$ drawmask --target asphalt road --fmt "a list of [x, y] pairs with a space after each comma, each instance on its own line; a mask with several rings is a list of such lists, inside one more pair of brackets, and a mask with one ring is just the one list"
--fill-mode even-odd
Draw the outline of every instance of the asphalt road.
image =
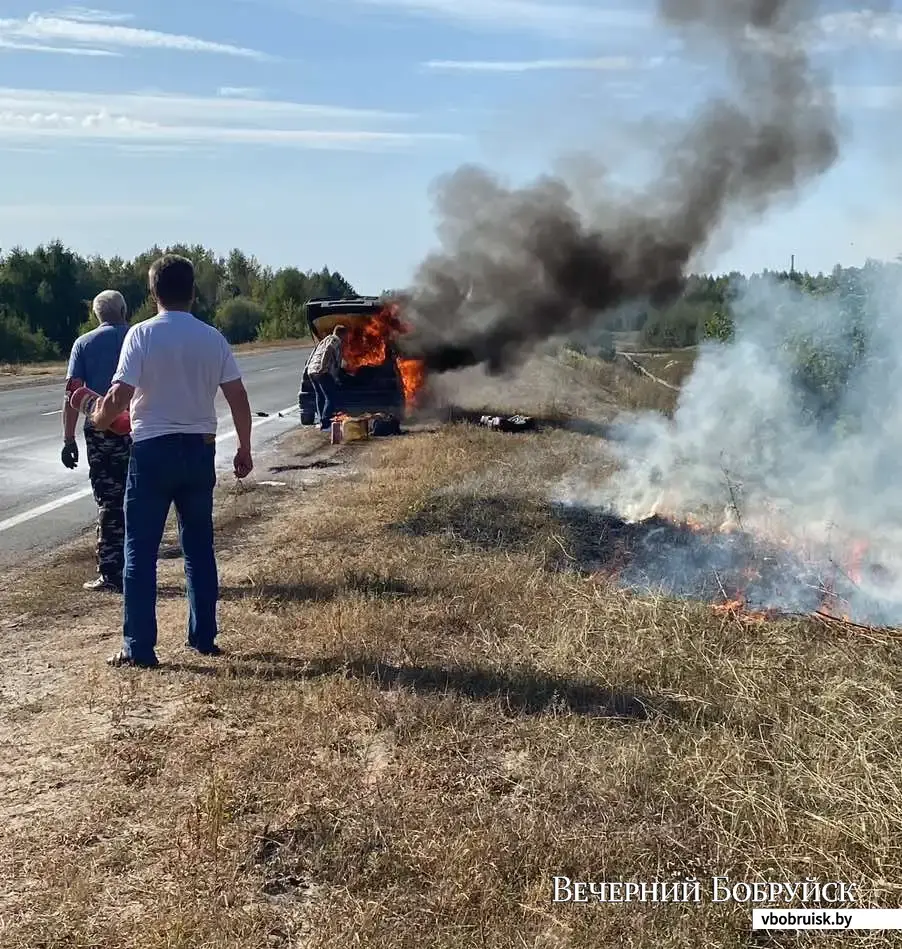
[[[89, 484], [83, 437], [79, 434], [80, 465], [72, 472], [61, 464], [63, 387], [58, 383], [0, 391], [0, 566], [6, 566], [32, 554], [49, 549], [76, 536], [95, 522], [96, 510]], [[309, 349], [276, 350], [238, 357], [254, 416], [253, 445], [257, 465], [271, 441], [298, 425], [297, 398], [300, 376]], [[218, 433], [217, 466], [228, 477], [236, 444], [228, 407], [221, 393], [217, 396]], [[280, 419], [278, 413], [292, 412]]]

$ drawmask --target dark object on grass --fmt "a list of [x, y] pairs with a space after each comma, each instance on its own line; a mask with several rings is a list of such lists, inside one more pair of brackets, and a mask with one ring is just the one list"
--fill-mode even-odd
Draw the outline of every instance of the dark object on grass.
[[401, 425], [400, 420], [397, 416], [389, 415], [381, 415], [372, 419], [370, 429], [370, 434], [375, 437], [391, 436], [401, 434]]
[[519, 432], [533, 430], [536, 428], [535, 421], [532, 417], [517, 415], [507, 417], [483, 415], [480, 420], [480, 424], [490, 429], [505, 432]]

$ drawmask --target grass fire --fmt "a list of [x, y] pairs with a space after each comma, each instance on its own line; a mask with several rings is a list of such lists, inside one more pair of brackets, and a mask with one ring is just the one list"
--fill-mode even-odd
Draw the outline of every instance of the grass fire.
[[687, 598], [710, 603], [717, 614], [734, 614], [749, 620], [772, 621], [791, 616], [813, 615], [871, 626], [892, 627], [902, 621], [902, 605], [892, 592], [900, 581], [883, 564], [870, 560], [866, 541], [851, 542], [844, 550], [820, 544], [806, 544], [801, 539], [772, 532], [746, 530], [734, 523], [707, 526], [692, 517], [682, 521], [655, 514], [632, 523], [612, 515], [598, 521], [601, 545], [611, 545], [598, 567], [626, 588], [645, 594]]
[[[855, 882], [868, 905], [890, 906], [902, 866], [902, 793], [898, 779], [900, 637], [892, 629], [858, 628], [830, 617], [866, 613], [860, 596], [883, 567], [874, 533], [813, 533], [809, 549], [800, 544], [798, 510], [757, 493], [750, 473], [714, 451], [716, 479], [680, 428], [706, 364], [730, 351], [730, 345], [700, 351], [677, 393], [629, 366], [564, 350], [536, 357], [504, 379], [473, 369], [428, 380], [437, 400], [459, 406], [443, 426], [422, 407], [411, 415], [409, 436], [330, 446], [303, 427], [285, 441], [257, 483], [222, 488], [217, 503], [223, 657], [182, 655], [184, 578], [178, 562], [160, 561], [160, 672], [108, 671], [99, 659], [122, 619], [118, 603], [70, 595], [93, 543], [89, 536], [61, 550], [40, 571], [20, 569], [0, 586], [0, 666], [6, 704], [0, 724], [0, 873], [11, 882], [0, 895], [4, 947], [98, 945], [148, 949], [184, 944], [256, 949], [306, 944], [316, 949], [458, 949], [475, 945], [737, 947], [747, 943], [747, 904], [575, 906], [552, 903], [554, 876], [652, 881], [721, 876], [763, 884], [812, 878]], [[483, 414], [529, 413], [536, 426], [508, 433], [477, 424]], [[371, 338], [364, 359], [395, 343], [392, 329]], [[742, 428], [721, 402], [718, 426]], [[815, 540], [846, 552], [831, 563]], [[665, 446], [684, 452], [667, 467]]]
[[[584, 123], [593, 156], [607, 142], [626, 137], [626, 165], [561, 161], [571, 180], [545, 175], [526, 188], [484, 169], [460, 167], [437, 185], [439, 249], [425, 257], [408, 291], [359, 298], [339, 273], [283, 273], [260, 267], [259, 291], [250, 295], [252, 260], [234, 250], [217, 278], [212, 258], [196, 268], [196, 315], [295, 335], [248, 365], [247, 390], [254, 398], [252, 470], [241, 416], [231, 431], [193, 440], [208, 472], [178, 465], [174, 477], [152, 447], [130, 449], [123, 595], [143, 591], [159, 548], [153, 667], [103, 662], [127, 617], [150, 617], [84, 579], [94, 566], [96, 539], [90, 527], [77, 533], [88, 468], [67, 431], [59, 451], [59, 398], [24, 386], [7, 394], [7, 418], [18, 421], [3, 449], [7, 481], [84, 478], [62, 494], [29, 485], [35, 497], [0, 520], [5, 539], [28, 533], [0, 578], [0, 949], [748, 949], [751, 946], [809, 945], [799, 937], [752, 932], [758, 894], [833, 911], [825, 892], [854, 891], [856, 908], [898, 908], [902, 899], [902, 262], [805, 277], [790, 272], [710, 278], [688, 272], [736, 235], [733, 229], [792, 199], [837, 163], [846, 119], [824, 64], [846, 41], [886, 40], [893, 31], [859, 11], [836, 12], [809, 0], [660, 0], [639, 31], [627, 3], [621, 11], [578, 2], [368, 3], [369, 50], [378, 7], [393, 6], [392, 37], [427, 35], [397, 29], [399, 13], [430, 11], [485, 26], [541, 27], [540, 49], [600, 50], [627, 39], [637, 82], [610, 82], [612, 60], [431, 61], [465, 74], [530, 73], [530, 89], [550, 74], [570, 76], [566, 105], [589, 107], [585, 123], [557, 106], [533, 125], [575, 134]], [[218, 101], [215, 114], [224, 119], [200, 130], [187, 120], [202, 100], [145, 96], [141, 135], [204, 140], [206, 149], [244, 142], [367, 150], [365, 166], [402, 169], [385, 180], [416, 180], [427, 151], [395, 148], [383, 163], [388, 142], [444, 141], [451, 150], [467, 111], [436, 108], [404, 126], [382, 113], [356, 129], [263, 128], [322, 108], [284, 102]], [[140, 272], [123, 261], [68, 263], [57, 245], [0, 259], [0, 329], [22, 350], [55, 343], [76, 322], [91, 267], [108, 281]], [[368, 268], [390, 258], [376, 253], [352, 186], [353, 217], [305, 193], [304, 241], [325, 246], [354, 229]], [[185, 40], [71, 14], [69, 51]], [[216, 582], [215, 649], [200, 641], [199, 588], [187, 585], [201, 559], [209, 567], [213, 497]], [[14, 110], [5, 123], [16, 133], [135, 136], [135, 122], [21, 122]], [[64, 16], [1, 20], [11, 38], [65, 39]], [[212, 476], [214, 441], [239, 440], [234, 472]], [[162, 498], [198, 499], [171, 512], [161, 543], [150, 511]], [[153, 324], [102, 329], [99, 339], [153, 339]], [[666, 91], [662, 122], [636, 109], [648, 87]], [[391, 195], [391, 241], [419, 232]], [[573, 85], [571, 66], [607, 77], [599, 95]], [[215, 338], [186, 313], [171, 313], [158, 323]], [[720, 281], [716, 306], [701, 316], [691, 297]], [[262, 397], [284, 406], [289, 384], [299, 412], [263, 412]], [[71, 287], [42, 277], [44, 264], [72, 271]], [[692, 331], [691, 342], [671, 339], [668, 312]], [[749, 898], [710, 899], [715, 878]], [[586, 896], [559, 901], [557, 881], [567, 879]], [[207, 49], [258, 57], [258, 50], [206, 43]], [[31, 434], [51, 426], [52, 458]], [[517, 147], [501, 148], [529, 168], [536, 156]], [[392, 81], [406, 60], [369, 72]], [[868, 81], [881, 78], [883, 58], [869, 56]], [[855, 946], [899, 944], [871, 933]], [[607, 109], [624, 100], [624, 130]], [[686, 54], [678, 87], [667, 71]], [[673, 897], [699, 883], [700, 901]], [[134, 484], [151, 500], [136, 513]], [[317, 205], [335, 214], [317, 230]], [[192, 359], [173, 360], [184, 382]]]

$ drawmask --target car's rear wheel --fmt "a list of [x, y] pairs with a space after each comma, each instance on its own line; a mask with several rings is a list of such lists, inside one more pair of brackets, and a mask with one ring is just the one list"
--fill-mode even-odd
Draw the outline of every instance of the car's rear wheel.
[[299, 396], [299, 406], [300, 422], [302, 426], [311, 426], [315, 424], [316, 418], [316, 411], [315, 400], [310, 397], [307, 393], [301, 392]]

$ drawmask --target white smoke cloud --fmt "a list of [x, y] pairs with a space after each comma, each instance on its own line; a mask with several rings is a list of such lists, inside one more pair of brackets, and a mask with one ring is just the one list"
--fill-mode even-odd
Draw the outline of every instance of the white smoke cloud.
[[[897, 485], [902, 461], [902, 339], [897, 332], [902, 268], [890, 265], [862, 270], [863, 337], [855, 334], [850, 298], [839, 293], [813, 297], [763, 278], [752, 282], [734, 305], [736, 332], [732, 342], [704, 344], [672, 419], [650, 413], [620, 419], [620, 437], [610, 445], [620, 464], [619, 474], [605, 485], [595, 484], [589, 472], [576, 472], [557, 490], [557, 500], [609, 510], [631, 523], [657, 514], [678, 521], [700, 522], [761, 537], [800, 559], [794, 576], [782, 576], [780, 589], [752, 590], [759, 606], [797, 610], [801, 603], [815, 609], [824, 592], [804, 573], [809, 567], [824, 586], [843, 585], [852, 618], [902, 623], [902, 502]], [[703, 554], [706, 542], [723, 565], [724, 541], [698, 534], [698, 543], [680, 546], [667, 540], [645, 559], [645, 575], [652, 559], [662, 584], [687, 574], [687, 557], [692, 558], [698, 584], [714, 569]], [[816, 397], [798, 370], [808, 346], [818, 352], [823, 379], [843, 379], [843, 367], [853, 367], [832, 401]], [[748, 547], [735, 543], [733, 568], [747, 567]], [[851, 564], [866, 545], [864, 564]]]

